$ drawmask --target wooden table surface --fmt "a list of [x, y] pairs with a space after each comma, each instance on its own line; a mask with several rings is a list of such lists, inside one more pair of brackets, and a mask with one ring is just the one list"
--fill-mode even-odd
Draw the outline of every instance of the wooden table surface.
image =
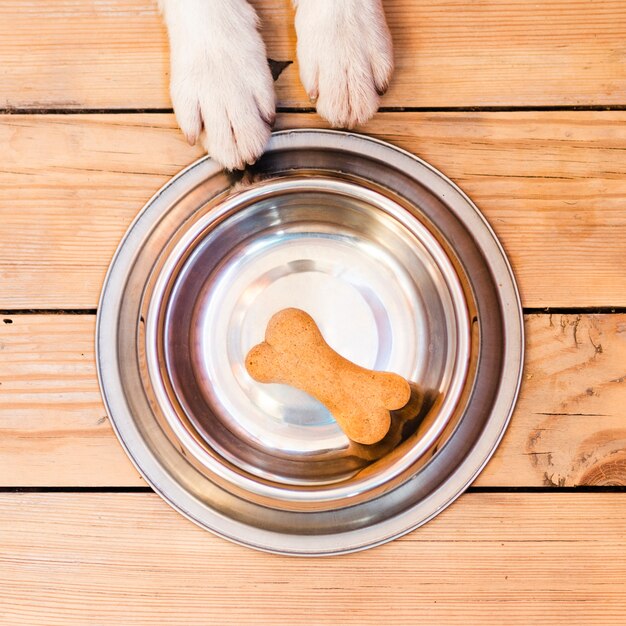
[[[197, 528], [154, 495], [127, 460], [110, 427], [98, 391], [93, 353], [95, 309], [105, 270], [124, 231], [148, 198], [171, 176], [202, 154], [184, 142], [170, 111], [166, 37], [152, 0], [0, 0], [0, 589], [0, 624], [414, 624], [625, 624], [626, 620], [626, 9], [625, 0], [464, 0], [387, 0], [386, 9], [395, 40], [397, 70], [382, 112], [361, 130], [412, 151], [449, 175], [474, 199], [501, 238], [519, 280], [526, 317], [527, 359], [520, 399], [504, 442], [469, 492], [431, 523], [395, 542], [360, 554], [315, 560], [270, 556], [231, 544]], [[323, 126], [300, 88], [289, 0], [257, 0], [270, 56], [289, 64], [277, 80], [281, 127]]]

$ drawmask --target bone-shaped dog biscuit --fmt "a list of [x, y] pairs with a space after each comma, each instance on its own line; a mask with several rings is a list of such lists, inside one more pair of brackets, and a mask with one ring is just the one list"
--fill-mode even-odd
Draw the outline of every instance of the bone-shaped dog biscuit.
[[266, 329], [265, 341], [252, 348], [246, 358], [246, 367], [250, 375], [259, 382], [287, 384], [305, 391], [317, 399], [327, 407], [347, 436], [358, 443], [371, 444], [378, 442], [388, 433], [391, 421], [390, 410], [397, 410], [406, 405], [410, 397], [410, 388], [408, 382], [397, 374], [369, 370], [354, 364], [337, 353], [326, 343], [313, 318], [302, 310], [291, 308], [279, 311], [271, 318]]

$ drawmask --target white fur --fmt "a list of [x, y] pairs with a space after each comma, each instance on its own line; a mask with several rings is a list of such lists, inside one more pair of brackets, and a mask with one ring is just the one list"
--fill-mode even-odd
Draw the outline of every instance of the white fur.
[[179, 125], [190, 143], [195, 143], [201, 137], [205, 148], [211, 156], [228, 169], [238, 169], [256, 161], [263, 151], [269, 138], [275, 114], [275, 98], [272, 78], [263, 42], [257, 29], [257, 17], [251, 6], [244, 0], [159, 0], [169, 32], [171, 64], [171, 97]]
[[317, 111], [334, 126], [351, 128], [370, 119], [378, 108], [380, 94], [386, 91], [393, 69], [392, 42], [380, 0], [294, 0], [296, 15], [297, 49], [301, 80], [311, 99], [317, 101]]
[[[258, 32], [256, 13], [245, 0], [159, 0], [169, 32], [171, 63], [171, 97], [179, 125], [190, 143], [195, 143], [201, 136], [204, 146], [211, 156], [228, 169], [238, 169], [256, 161], [267, 145], [275, 115], [275, 97], [264, 45]], [[380, 0], [294, 0], [296, 12], [297, 49], [301, 79], [311, 99], [317, 100], [317, 111], [334, 126], [350, 128], [367, 121], [377, 110], [380, 94], [386, 90], [393, 68], [392, 43]]]

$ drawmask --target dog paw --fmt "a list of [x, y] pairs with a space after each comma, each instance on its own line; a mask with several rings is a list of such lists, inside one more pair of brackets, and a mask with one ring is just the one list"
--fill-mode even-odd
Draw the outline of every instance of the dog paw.
[[392, 42], [380, 0], [297, 0], [296, 7], [297, 48], [301, 80], [311, 99], [316, 101], [317, 111], [334, 126], [351, 128], [370, 119], [377, 110], [380, 96], [386, 91], [393, 69]]
[[227, 2], [213, 2], [192, 0], [183, 4], [173, 0], [163, 4], [170, 37], [171, 73], [171, 97], [178, 123], [189, 142], [194, 145], [199, 138], [210, 156], [227, 169], [240, 169], [255, 162], [262, 153], [269, 139], [275, 115], [274, 86], [263, 43], [257, 28], [256, 14], [244, 0], [231, 0]]

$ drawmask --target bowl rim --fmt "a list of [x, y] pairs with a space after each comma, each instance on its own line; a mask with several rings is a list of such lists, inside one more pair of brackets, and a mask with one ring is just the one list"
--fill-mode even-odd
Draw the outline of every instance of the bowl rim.
[[[181, 445], [204, 466], [228, 483], [234, 483], [246, 492], [277, 501], [316, 503], [340, 502], [343, 507], [374, 495], [398, 475], [403, 474], [435, 445], [456, 410], [467, 379], [470, 357], [470, 322], [462, 286], [443, 248], [432, 234], [418, 219], [392, 200], [373, 190], [362, 188], [351, 182], [320, 178], [275, 178], [256, 184], [242, 192], [235, 194], [201, 217], [178, 241], [161, 267], [150, 296], [145, 325], [146, 360], [153, 390], [169, 426]], [[203, 237], [217, 224], [223, 224], [228, 218], [271, 195], [275, 191], [282, 194], [317, 192], [354, 196], [388, 215], [423, 243], [429, 251], [441, 271], [450, 295], [454, 311], [455, 341], [454, 370], [449, 388], [434, 420], [402, 457], [380, 473], [367, 472], [367, 476], [348, 483], [339, 482], [315, 489], [296, 489], [283, 485], [279, 488], [253, 478], [217, 460], [217, 455], [209, 453], [193, 434], [189, 433], [173, 407], [162, 377], [159, 349], [161, 319], [169, 305], [167, 293], [184, 256], [193, 254], [194, 245], [201, 245]]]
[[174, 508], [196, 524], [236, 543], [274, 553], [315, 556], [347, 553], [375, 546], [407, 533], [430, 520], [460, 496], [488, 462], [503, 436], [512, 414], [521, 384], [524, 359], [524, 332], [521, 300], [511, 267], [501, 244], [486, 219], [465, 193], [437, 169], [407, 151], [377, 139], [349, 132], [314, 129], [276, 131], [271, 138], [266, 152], [312, 147], [352, 152], [381, 160], [405, 171], [428, 178], [428, 189], [439, 198], [446, 197], [446, 203], [455, 213], [454, 199], [464, 208], [463, 223], [472, 222], [479, 230], [479, 243], [496, 254], [490, 257], [491, 270], [497, 275], [504, 336], [502, 375], [498, 392], [485, 427], [471, 450], [454, 469], [453, 473], [427, 496], [406, 510], [375, 525], [323, 535], [300, 535], [283, 533], [252, 526], [228, 517], [209, 507], [189, 492], [166, 471], [142, 436], [124, 396], [122, 382], [115, 374], [116, 340], [119, 320], [118, 311], [124, 284], [124, 274], [132, 266], [135, 247], [153, 227], [163, 211], [156, 200], [178, 195], [180, 188], [189, 188], [222, 171], [208, 156], [197, 160], [171, 179], [153, 195], [131, 224], [116, 251], [106, 274], [99, 302], [96, 324], [96, 362], [98, 379], [104, 403], [114, 431], [135, 467], [152, 488]]

